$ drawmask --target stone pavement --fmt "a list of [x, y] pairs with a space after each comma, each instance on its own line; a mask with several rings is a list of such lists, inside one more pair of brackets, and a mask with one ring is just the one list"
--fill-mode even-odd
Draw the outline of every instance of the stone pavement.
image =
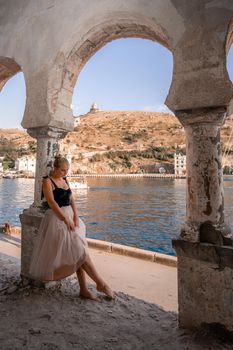
[[[232, 341], [207, 329], [194, 332], [178, 328], [176, 284], [176, 267], [167, 266], [150, 261], [90, 248], [91, 255], [99, 271], [109, 283], [117, 293], [117, 298], [112, 301], [107, 300], [102, 294], [99, 302], [78, 298], [79, 290], [77, 279], [74, 274], [61, 282], [49, 288], [41, 288], [30, 286], [24, 286], [20, 281], [20, 236], [0, 235], [0, 316], [5, 321], [1, 323], [0, 332], [0, 342], [2, 350], [74, 350], [78, 349], [83, 350], [179, 350], [232, 350]], [[93, 283], [90, 287], [96, 293]]]
[[[96, 249], [90, 248], [90, 254], [99, 272], [106, 280], [115, 291], [120, 291], [135, 297], [158, 305], [169, 311], [178, 311], [177, 298], [177, 268], [142, 259], [107, 252], [101, 249]], [[0, 253], [1, 253], [7, 256], [17, 258], [20, 263], [21, 248], [19, 235], [10, 235], [0, 234]]]

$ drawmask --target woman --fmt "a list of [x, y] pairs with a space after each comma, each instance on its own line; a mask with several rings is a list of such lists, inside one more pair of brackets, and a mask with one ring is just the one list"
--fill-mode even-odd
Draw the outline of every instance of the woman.
[[59, 280], [68, 276], [76, 272], [80, 286], [80, 296], [95, 300], [98, 298], [88, 288], [85, 273], [86, 272], [95, 283], [98, 291], [102, 292], [112, 299], [116, 296], [114, 293], [98, 273], [89, 255], [87, 243], [85, 237], [86, 230], [83, 222], [78, 216], [77, 208], [66, 178], [69, 168], [69, 163], [67, 159], [57, 155], [54, 162], [54, 169], [51, 176], [44, 177], [42, 188], [42, 195], [45, 199], [47, 208], [39, 229], [38, 240], [34, 250], [30, 270], [30, 275], [35, 278], [44, 281], [50, 281]]

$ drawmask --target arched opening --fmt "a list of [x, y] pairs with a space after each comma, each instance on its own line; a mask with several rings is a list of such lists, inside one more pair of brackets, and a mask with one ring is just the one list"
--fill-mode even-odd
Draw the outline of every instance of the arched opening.
[[18, 72], [7, 81], [2, 88], [0, 94], [0, 112], [1, 128], [17, 128], [22, 129], [21, 125], [21, 121], [22, 121], [25, 108], [26, 100], [26, 88], [25, 83], [24, 76], [22, 72]]
[[[233, 38], [233, 21], [230, 22], [226, 43], [226, 49], [225, 47], [226, 55], [226, 68], [231, 82], [233, 82], [233, 44], [232, 46]], [[228, 110], [228, 117], [229, 115], [230, 119], [233, 114], [233, 99], [232, 97]]]
[[[32, 182], [24, 181], [27, 179], [18, 178], [20, 174], [17, 167], [17, 163], [21, 157], [32, 153], [31, 146], [35, 144], [22, 128], [21, 125], [26, 103], [26, 89], [24, 75], [19, 65], [13, 60], [9, 58], [0, 57], [0, 85], [1, 89], [0, 96], [0, 173], [1, 192], [0, 211], [1, 220], [0, 225], [9, 222], [11, 226], [20, 226], [19, 215], [23, 210], [27, 201], [31, 203], [33, 196]], [[35, 146], [32, 151], [35, 152]]]
[[[225, 175], [224, 188], [225, 213], [227, 221], [232, 228], [233, 217], [232, 214], [232, 195], [233, 197], [232, 189], [232, 185], [231, 176], [233, 173], [233, 164], [232, 160], [233, 150], [233, 98], [232, 98], [228, 109], [227, 118], [221, 130], [222, 155], [223, 174]], [[233, 47], [230, 43], [232, 39], [232, 31], [230, 31], [228, 38], [227, 47], [228, 51], [226, 59], [226, 66], [229, 77], [233, 83]]]
[[68, 57], [64, 57], [64, 55], [58, 55], [55, 62], [49, 78], [48, 87], [49, 91], [48, 102], [48, 107], [54, 118], [58, 120], [65, 114], [70, 122], [70, 128], [72, 131], [73, 123], [72, 113], [70, 107], [72, 104], [72, 97], [75, 84], [82, 69], [91, 57], [100, 49], [108, 43], [115, 39], [124, 38], [145, 38], [161, 44], [165, 47], [170, 48], [171, 44], [170, 40], [167, 36], [166, 32], [160, 27], [142, 17], [139, 21], [139, 18], [126, 20], [114, 18], [111, 23], [108, 21], [93, 28], [80, 40], [73, 47]]
[[233, 83], [233, 46], [232, 44], [227, 55], [227, 70], [230, 78]]
[[[68, 135], [68, 149], [72, 151], [74, 162], [79, 165], [73, 166], [73, 171], [80, 173], [102, 173], [120, 174], [150, 172], [158, 172], [162, 168], [169, 172], [173, 165], [173, 158], [175, 142], [175, 130], [179, 125], [174, 116], [161, 113], [169, 111], [164, 104], [171, 83], [173, 66], [172, 55], [166, 48], [150, 40], [134, 38], [116, 39], [107, 44], [88, 60], [79, 75], [74, 90], [72, 104], [75, 115], [83, 114], [76, 119], [81, 120], [76, 132]], [[185, 194], [185, 180], [178, 186], [169, 179], [140, 179], [140, 177], [122, 178], [101, 178], [96, 179], [88, 177], [88, 183], [91, 189], [77, 198], [81, 212], [86, 212], [89, 237], [142, 248], [172, 254], [171, 237], [177, 233], [179, 223], [184, 217], [178, 217], [175, 202], [179, 202], [178, 206], [183, 206]], [[170, 143], [166, 142], [165, 138], [158, 140], [157, 128], [167, 133]], [[97, 110], [92, 113], [88, 113], [94, 100], [97, 104]], [[168, 121], [173, 133], [170, 138], [165, 126]], [[168, 190], [174, 200], [166, 202]], [[173, 218], [177, 224], [172, 226], [167, 217]], [[178, 188], [184, 196], [177, 196]], [[102, 206], [98, 205], [102, 197]], [[156, 210], [161, 203], [161, 208]]]
[[114, 40], [99, 50], [90, 58], [81, 71], [75, 85], [72, 100], [72, 109], [75, 116], [86, 113], [90, 110], [90, 107], [95, 100], [98, 107], [104, 110], [138, 110], [145, 111], [170, 112], [164, 104], [171, 83], [173, 66], [173, 61], [171, 52], [161, 45], [150, 40], [138, 38], [125, 38]]
[[21, 71], [21, 69], [20, 67], [13, 59], [5, 57], [0, 57], [0, 91], [6, 83], [12, 76]]
[[[102, 42], [98, 35], [98, 41], [94, 38], [85, 41], [80, 47], [76, 47], [72, 52], [66, 65], [66, 69], [63, 68], [63, 72], [62, 87], [58, 90], [56, 92], [52, 93], [53, 97], [53, 103], [50, 105], [53, 109], [54, 114], [59, 113], [59, 104], [61, 104], [63, 109], [66, 104], [67, 111], [69, 107], [68, 103], [73, 104], [75, 114], [82, 111], [75, 110], [75, 101], [71, 102], [71, 97], [75, 87], [76, 82], [77, 80], [77, 89], [80, 89], [79, 83], [82, 77], [82, 72], [84, 72], [86, 67], [89, 65], [92, 59], [90, 58], [95, 54], [101, 56], [101, 51], [108, 48], [108, 46], [111, 47], [117, 40], [112, 41], [112, 39], [117, 39], [112, 35], [107, 35], [105, 30], [105, 37]], [[151, 34], [145, 39], [150, 39], [149, 43], [152, 46], [160, 46], [156, 42], [161, 43], [162, 40], [158, 40], [158, 36], [153, 32], [153, 38]], [[170, 85], [172, 78], [172, 56], [169, 52], [170, 57], [170, 61], [171, 65], [168, 70], [170, 71], [169, 82], [166, 89], [166, 92], [163, 97], [164, 101], [169, 90]], [[173, 200], [169, 202], [175, 209], [175, 203], [179, 197], [177, 193], [179, 186], [174, 186], [174, 192]], [[170, 241], [170, 251], [166, 251], [162, 246], [161, 251], [168, 253], [173, 254], [171, 246], [171, 238], [173, 237], [168, 234], [166, 238]], [[147, 188], [151, 196], [151, 192], [152, 187], [157, 188], [161, 187], [162, 181], [160, 184], [153, 186], [151, 182], [149, 185], [150, 189]], [[132, 31], [132, 35], [129, 35], [129, 37], [137, 37], [142, 39], [144, 36]], [[153, 243], [147, 241], [147, 245], [141, 246], [141, 248], [152, 248]], [[138, 230], [142, 229], [142, 220], [140, 218], [137, 222]], [[74, 143], [70, 136], [68, 136], [69, 144], [73, 146], [70, 148], [74, 148]], [[105, 240], [114, 240], [113, 236], [110, 232]], [[96, 229], [96, 222], [99, 221], [94, 219], [90, 225]], [[177, 122], [173, 129], [175, 134], [175, 129], [179, 128], [182, 129], [178, 122]], [[118, 34], [118, 37], [127, 37], [127, 35], [124, 35], [124, 30]], [[128, 109], [139, 109], [139, 105], [133, 106], [126, 108]], [[131, 237], [127, 243], [133, 245], [134, 238]], [[138, 212], [140, 208], [135, 208], [132, 204], [132, 211]], [[177, 218], [177, 212], [178, 211], [174, 210], [176, 218], [177, 225], [179, 225]], [[162, 214], [163, 216], [162, 221], [165, 222], [166, 220], [166, 215]], [[158, 106], [154, 105], [152, 110], [158, 110]], [[89, 87], [92, 83], [92, 80], [90, 79], [87, 84]], [[125, 106], [113, 108], [116, 109], [125, 109]], [[144, 110], [150, 110], [149, 106], [144, 106]], [[151, 217], [156, 214], [151, 212], [148, 215]], [[114, 195], [115, 191], [113, 190], [113, 196], [111, 201], [114, 202]], [[151, 220], [150, 223], [152, 227], [155, 221]], [[178, 229], [175, 229], [174, 235], [177, 234]], [[108, 197], [107, 193], [101, 193], [105, 196]], [[141, 193], [141, 200], [143, 200], [143, 193]], [[87, 201], [90, 203], [93, 203], [92, 199]], [[134, 185], [132, 191], [136, 190], [136, 186], [135, 188]], [[166, 64], [166, 60], [165, 59], [162, 64]], [[156, 199], [156, 193], [152, 196]], [[165, 189], [166, 185], [162, 179]], [[128, 40], [130, 39], [125, 39], [125, 44]], [[103, 214], [99, 213], [99, 217]], [[110, 88], [107, 92], [110, 93]], [[143, 229], [146, 233], [146, 228]], [[166, 50], [164, 47], [163, 49], [165, 52]], [[184, 140], [182, 146], [184, 147]], [[99, 49], [103, 46], [102, 50]], [[109, 201], [110, 197], [106, 200]], [[139, 66], [137, 70], [140, 70]], [[138, 97], [137, 100], [141, 100]], [[150, 106], [153, 104], [147, 104]], [[173, 154], [175, 151], [173, 148]], [[185, 211], [183, 207], [183, 213]], [[103, 78], [100, 82], [102, 83]], [[133, 225], [130, 229], [132, 230]], [[135, 58], [133, 62], [135, 63]], [[184, 134], [182, 138], [184, 139]], [[101, 228], [99, 231], [103, 230]], [[99, 107], [102, 108], [102, 105]], [[111, 41], [111, 43], [107, 43]], [[106, 45], [103, 47], [105, 43]], [[77, 148], [75, 152], [77, 152]], [[89, 193], [91, 194], [91, 190]], [[148, 222], [149, 220], [147, 216]], [[142, 28], [141, 31], [142, 34]], [[65, 91], [65, 93], [62, 92]], [[185, 193], [185, 191], [182, 192]], [[111, 211], [114, 212], [114, 210]]]

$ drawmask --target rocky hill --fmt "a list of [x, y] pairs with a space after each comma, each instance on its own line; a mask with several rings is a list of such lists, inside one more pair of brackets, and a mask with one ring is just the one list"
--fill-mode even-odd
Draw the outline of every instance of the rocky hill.
[[63, 149], [65, 153], [69, 151], [74, 155], [75, 160], [72, 166], [73, 172], [88, 172], [107, 173], [116, 172], [120, 173], [150, 171], [154, 172], [163, 162], [169, 169], [173, 163], [173, 155], [176, 148], [185, 149], [184, 130], [174, 116], [163, 113], [154, 113], [138, 111], [94, 111], [79, 118], [80, 122], [75, 128], [74, 132], [69, 133], [63, 143]]
[[76, 140], [79, 147], [88, 148], [92, 147], [96, 149], [105, 149], [109, 147], [113, 149], [124, 149], [139, 148], [141, 149], [146, 148], [150, 145], [161, 146], [173, 146], [176, 144], [184, 144], [184, 133], [181, 125], [173, 115], [164, 113], [157, 113], [138, 111], [98, 111], [93, 113], [89, 113], [80, 118], [80, 124], [75, 128], [75, 132], [80, 136], [80, 140]]
[[[103, 173], [110, 173], [114, 172], [121, 173], [147, 171], [145, 172], [157, 171], [160, 166], [166, 167], [167, 171], [172, 171], [173, 163], [173, 157], [175, 152], [181, 152], [185, 153], [185, 133], [183, 128], [175, 116], [167, 113], [163, 113], [136, 111], [101, 111], [97, 110], [76, 118], [76, 125], [74, 131], [69, 133], [61, 143], [61, 152], [65, 154], [69, 153], [72, 157], [72, 169], [73, 173], [84, 173], [88, 172]], [[30, 137], [26, 132], [16, 129], [0, 129], [0, 156], [7, 154], [14, 157], [34, 153], [36, 148], [35, 140]], [[227, 145], [231, 147], [231, 136], [233, 128], [233, 119], [229, 118], [222, 129], [221, 136], [224, 150]]]

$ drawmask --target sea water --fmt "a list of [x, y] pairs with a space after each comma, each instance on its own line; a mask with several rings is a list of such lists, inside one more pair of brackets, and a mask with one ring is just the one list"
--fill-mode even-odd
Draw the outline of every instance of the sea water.
[[[87, 178], [89, 189], [75, 190], [73, 193], [78, 206], [79, 214], [87, 225], [87, 237], [118, 243], [171, 255], [176, 255], [171, 244], [171, 239], [175, 237], [179, 234], [181, 226], [185, 219], [185, 204], [186, 179], [130, 178]], [[27, 208], [33, 203], [34, 179], [0, 179], [0, 189], [1, 193], [0, 202], [0, 212], [1, 224], [8, 221], [15, 226], [20, 226], [19, 214], [23, 213], [23, 208]], [[224, 180], [225, 200], [225, 212], [226, 220], [230, 225], [233, 224], [233, 178], [229, 177]]]

